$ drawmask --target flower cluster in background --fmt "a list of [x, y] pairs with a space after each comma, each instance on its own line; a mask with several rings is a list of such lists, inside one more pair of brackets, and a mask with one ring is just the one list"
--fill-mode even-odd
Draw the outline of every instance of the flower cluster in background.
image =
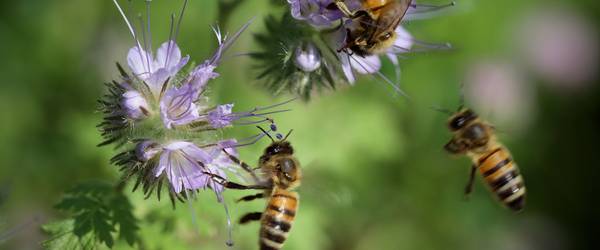
[[[426, 50], [450, 48], [448, 44], [431, 44], [417, 40], [406, 30], [400, 25], [395, 30], [395, 39], [392, 46], [380, 53], [362, 56], [353, 53], [344, 48], [348, 30], [352, 24], [353, 20], [344, 16], [342, 12], [336, 8], [333, 0], [288, 0], [290, 10], [280, 18], [269, 16], [265, 21], [266, 33], [256, 35], [256, 39], [262, 50], [251, 55], [259, 62], [258, 67], [261, 71], [258, 78], [264, 80], [268, 88], [276, 94], [288, 91], [298, 95], [305, 99], [309, 99], [312, 93], [324, 88], [333, 89], [339, 84], [354, 84], [358, 75], [374, 75], [388, 84], [394, 92], [404, 94], [398, 85], [399, 75], [399, 58], [401, 54]], [[420, 5], [412, 2], [403, 20], [412, 20], [426, 17], [453, 4], [441, 6]], [[396, 70], [395, 81], [379, 72], [382, 66], [381, 56], [388, 59], [394, 66]], [[360, 1], [343, 1], [352, 12], [361, 9]]]

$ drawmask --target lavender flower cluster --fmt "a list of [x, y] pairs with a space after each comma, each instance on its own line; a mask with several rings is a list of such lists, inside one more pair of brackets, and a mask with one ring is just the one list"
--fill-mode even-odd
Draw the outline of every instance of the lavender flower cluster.
[[148, 42], [138, 40], [138, 36], [120, 7], [115, 1], [134, 37], [135, 45], [128, 51], [127, 58], [128, 71], [118, 64], [120, 79], [107, 84], [109, 91], [100, 102], [104, 118], [99, 128], [105, 140], [100, 145], [114, 144], [118, 148], [124, 148], [122, 152], [113, 157], [111, 161], [122, 168], [125, 181], [136, 176], [135, 191], [140, 185], [148, 198], [155, 190], [159, 200], [163, 183], [168, 184], [169, 196], [174, 206], [176, 198], [183, 201], [196, 191], [208, 188], [214, 191], [219, 201], [222, 201], [223, 186], [213, 180], [214, 176], [227, 177], [227, 172], [240, 176], [230, 157], [237, 156], [236, 148], [242, 145], [234, 138], [224, 139], [220, 138], [221, 131], [237, 122], [241, 124], [254, 124], [264, 122], [274, 123], [264, 111], [279, 105], [262, 108], [258, 108], [245, 112], [233, 112], [234, 103], [213, 105], [205, 93], [209, 82], [220, 76], [215, 71], [224, 53], [250, 24], [246, 24], [231, 37], [223, 36], [218, 28], [213, 28], [219, 46], [211, 57], [198, 66], [185, 68], [191, 58], [187, 55], [183, 56], [173, 37], [161, 44], [154, 54]]

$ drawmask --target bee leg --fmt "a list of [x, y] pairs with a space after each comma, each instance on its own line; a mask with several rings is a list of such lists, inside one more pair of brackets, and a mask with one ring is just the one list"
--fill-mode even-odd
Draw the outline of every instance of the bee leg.
[[230, 154], [225, 150], [223, 148], [223, 151], [229, 158], [231, 160], [235, 163], [239, 165], [247, 172], [248, 172], [257, 183], [261, 181], [259, 179], [257, 176], [254, 172], [254, 171], [249, 165], [242, 161], [238, 158], [237, 157]]
[[245, 196], [237, 200], [237, 202], [246, 201], [251, 201], [255, 199], [259, 199], [264, 197], [264, 193], [257, 193], [259, 194]]
[[354, 18], [355, 14], [356, 13], [351, 12], [347, 6], [344, 2], [343, 0], [334, 0], [335, 4], [338, 8], [345, 16], [350, 18]]
[[260, 212], [250, 212], [252, 213], [248, 213], [241, 217], [239, 221], [240, 224], [245, 224], [252, 221], [257, 221], [261, 219], [262, 213]]
[[269, 186], [261, 185], [244, 185], [233, 182], [228, 181], [222, 177], [208, 172], [202, 172], [205, 174], [210, 176], [214, 182], [215, 182], [221, 185], [226, 188], [231, 189], [247, 190], [248, 189], [267, 189], [271, 188]]
[[468, 182], [465, 188], [465, 199], [467, 199], [468, 201], [469, 196], [473, 189], [475, 174], [477, 167], [474, 165], [472, 165]]

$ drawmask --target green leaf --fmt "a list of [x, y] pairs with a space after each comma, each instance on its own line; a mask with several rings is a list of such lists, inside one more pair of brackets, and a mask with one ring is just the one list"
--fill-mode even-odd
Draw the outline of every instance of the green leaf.
[[125, 240], [132, 247], [138, 239], [137, 232], [139, 228], [137, 225], [138, 221], [134, 216], [132, 212], [133, 208], [128, 198], [123, 195], [116, 195], [109, 201], [109, 205], [113, 210], [113, 221], [114, 225], [119, 227], [119, 238]]
[[70, 218], [60, 221], [47, 224], [43, 226], [44, 231], [50, 234], [51, 238], [43, 243], [43, 246], [48, 249], [63, 249], [71, 247], [75, 245], [79, 248], [84, 248], [88, 246], [95, 248], [99, 244], [104, 244], [111, 249], [115, 242], [113, 233], [118, 233], [119, 239], [123, 239], [132, 247], [138, 239], [137, 230], [138, 232], [137, 220], [132, 213], [133, 207], [125, 195], [108, 183], [102, 182], [85, 182], [66, 192], [63, 198], [55, 207], [56, 209], [67, 212], [72, 216]]
[[79, 237], [73, 234], [75, 222], [73, 219], [67, 219], [42, 225], [42, 230], [51, 236], [50, 238], [42, 242], [42, 246], [46, 249], [54, 250], [73, 249], [94, 249], [94, 245], [88, 244], [93, 241], [93, 235], [89, 234]]

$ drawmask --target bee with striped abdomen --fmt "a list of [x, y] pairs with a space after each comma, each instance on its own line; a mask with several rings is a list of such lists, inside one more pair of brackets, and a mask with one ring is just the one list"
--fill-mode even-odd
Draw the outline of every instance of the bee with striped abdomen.
[[395, 31], [411, 4], [411, 0], [360, 0], [361, 6], [360, 10], [353, 12], [350, 10], [343, 0], [334, 0], [335, 6], [349, 18], [353, 20], [351, 27], [347, 29], [346, 41], [344, 46], [341, 50], [349, 49], [351, 52], [363, 57], [370, 55], [383, 53], [394, 44], [397, 35]]
[[229, 155], [230, 159], [235, 162], [252, 175], [257, 184], [248, 186], [228, 181], [218, 176], [207, 173], [217, 182], [227, 188], [236, 189], [262, 189], [264, 192], [243, 197], [238, 201], [250, 201], [259, 198], [266, 198], [268, 199], [265, 211], [249, 213], [245, 215], [240, 219], [240, 223], [243, 224], [253, 221], [261, 221], [261, 226], [259, 236], [259, 245], [261, 250], [274, 250], [281, 249], [288, 235], [294, 220], [299, 203], [299, 197], [298, 193], [294, 191], [300, 184], [301, 180], [300, 164], [294, 156], [294, 151], [290, 143], [286, 140], [292, 131], [291, 131], [281, 140], [275, 140], [265, 131], [259, 127], [265, 135], [271, 138], [272, 142], [265, 150], [263, 155], [259, 159], [259, 168], [265, 178], [259, 178], [254, 172], [251, 167], [234, 156]]
[[525, 188], [523, 179], [519, 172], [517, 165], [513, 162], [510, 152], [501, 144], [497, 140], [495, 135], [493, 126], [482, 120], [470, 109], [462, 109], [450, 117], [448, 125], [454, 136], [444, 147], [449, 153], [469, 156], [473, 162], [468, 183], [465, 189], [465, 194], [468, 195], [472, 190], [473, 183], [476, 170], [478, 169], [490, 189], [494, 192], [501, 202], [514, 211], [520, 211], [524, 208], [525, 202]]

